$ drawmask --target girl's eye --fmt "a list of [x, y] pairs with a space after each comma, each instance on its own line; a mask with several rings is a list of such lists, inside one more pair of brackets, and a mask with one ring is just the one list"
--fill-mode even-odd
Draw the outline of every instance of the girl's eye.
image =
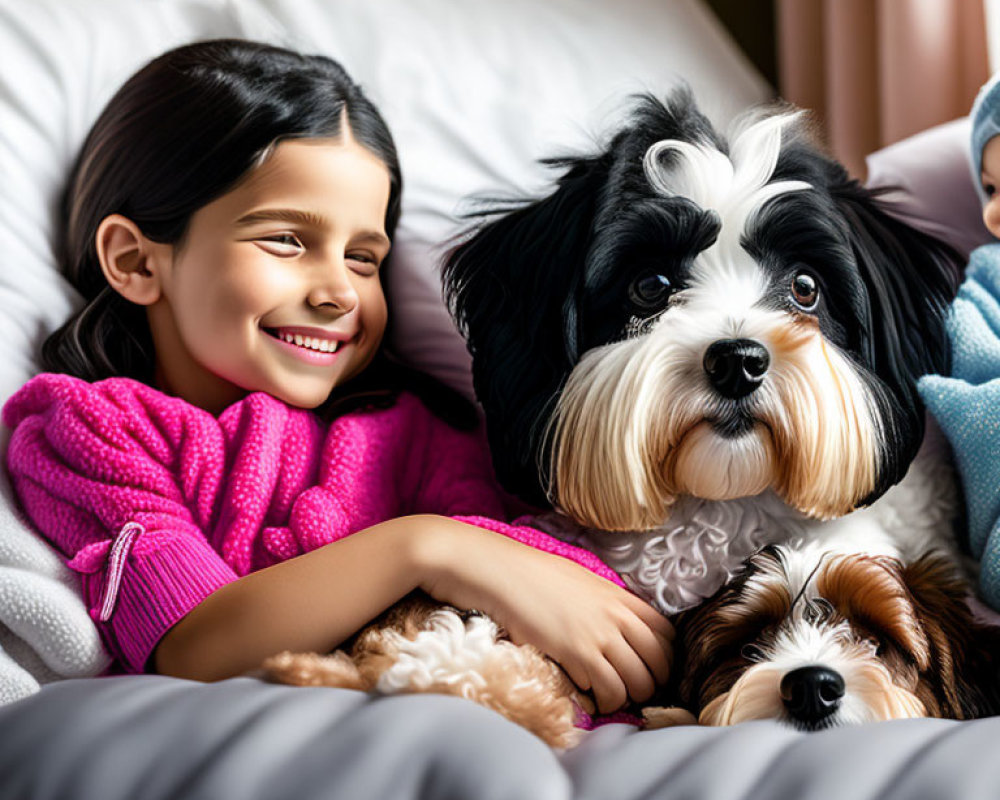
[[280, 234], [278, 235], [263, 237], [257, 240], [266, 251], [278, 256], [291, 256], [299, 254], [304, 248], [302, 244], [297, 237], [291, 234]]
[[996, 190], [995, 186], [991, 183], [983, 183], [983, 190], [987, 197], [991, 197], [995, 194]]
[[351, 252], [346, 255], [347, 261], [354, 262], [356, 271], [366, 275], [374, 274], [378, 270], [379, 262], [373, 255], [363, 252]]
[[809, 311], [815, 308], [819, 298], [819, 287], [815, 278], [808, 272], [800, 271], [795, 274], [791, 282], [790, 293], [793, 302], [803, 310]]
[[629, 299], [633, 305], [644, 311], [658, 310], [664, 306], [672, 293], [673, 289], [671, 282], [665, 275], [650, 272], [642, 274], [631, 283], [628, 290]]

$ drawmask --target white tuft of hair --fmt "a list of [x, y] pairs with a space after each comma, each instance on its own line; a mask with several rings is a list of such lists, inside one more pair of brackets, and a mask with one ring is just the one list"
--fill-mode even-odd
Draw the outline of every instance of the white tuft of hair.
[[[726, 229], [730, 236], [739, 236], [755, 211], [768, 200], [780, 194], [812, 188], [808, 182], [788, 180], [771, 182], [781, 149], [783, 131], [800, 116], [801, 111], [770, 116], [737, 126], [728, 157], [708, 142], [692, 143], [674, 139], [661, 140], [648, 147], [643, 159], [644, 172], [652, 187], [663, 196], [688, 198], [704, 208], [714, 210], [731, 223]], [[665, 159], [664, 154], [675, 154], [676, 158]]]

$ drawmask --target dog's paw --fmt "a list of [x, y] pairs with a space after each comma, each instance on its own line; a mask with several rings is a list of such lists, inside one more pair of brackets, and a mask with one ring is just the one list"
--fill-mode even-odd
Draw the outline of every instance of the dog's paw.
[[698, 725], [697, 718], [688, 710], [678, 707], [650, 707], [642, 709], [643, 725], [643, 730], [652, 730], [669, 727], [692, 725]]
[[264, 660], [259, 672], [265, 680], [297, 686], [321, 686], [353, 689], [368, 691], [371, 687], [360, 673], [354, 661], [342, 651], [337, 651], [329, 655], [321, 655], [309, 652], [303, 653], [293, 653], [286, 651]]

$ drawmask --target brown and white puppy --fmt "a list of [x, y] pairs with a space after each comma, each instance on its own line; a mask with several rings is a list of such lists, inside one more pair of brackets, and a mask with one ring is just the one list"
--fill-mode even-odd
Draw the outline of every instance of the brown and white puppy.
[[727, 725], [754, 719], [776, 719], [803, 730], [817, 730], [833, 726], [922, 716], [967, 719], [1000, 713], [1000, 630], [976, 619], [966, 601], [968, 587], [948, 554], [931, 551], [906, 566], [893, 557], [824, 550], [816, 545], [767, 546], [750, 559], [743, 573], [701, 606], [681, 615], [678, 621], [679, 662], [675, 663], [677, 690], [682, 705], [694, 712], [702, 725]]

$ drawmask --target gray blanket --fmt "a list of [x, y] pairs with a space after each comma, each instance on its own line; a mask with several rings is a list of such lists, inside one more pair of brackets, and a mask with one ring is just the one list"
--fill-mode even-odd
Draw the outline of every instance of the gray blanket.
[[995, 754], [1000, 735], [1000, 718], [966, 722], [924, 719], [895, 721], [805, 735], [766, 721], [725, 728], [677, 728], [643, 733], [624, 725], [609, 725], [590, 733], [580, 748], [556, 754], [527, 732], [469, 701], [441, 696], [407, 696], [373, 699], [353, 691], [272, 686], [247, 678], [207, 685], [151, 675], [65, 681], [47, 686], [40, 693], [0, 710], [0, 798], [126, 800], [171, 798], [308, 800], [322, 798], [450, 799], [629, 800], [644, 798], [733, 798], [862, 800], [869, 798], [984, 798], [998, 796], [1000, 761]]

